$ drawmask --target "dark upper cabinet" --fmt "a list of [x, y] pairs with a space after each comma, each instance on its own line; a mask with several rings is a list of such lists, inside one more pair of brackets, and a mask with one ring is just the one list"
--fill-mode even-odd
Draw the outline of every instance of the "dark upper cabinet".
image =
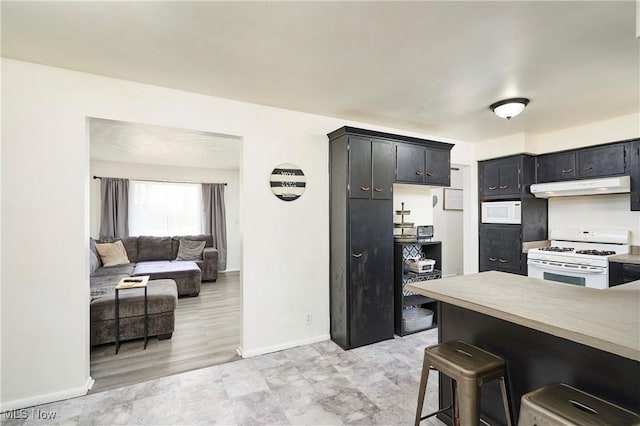
[[349, 197], [359, 199], [392, 199], [392, 194], [394, 166], [393, 155], [393, 143], [355, 136], [349, 136], [348, 141], [349, 173]]
[[397, 143], [396, 146], [396, 181], [398, 182], [422, 184], [424, 182], [425, 168], [425, 148], [417, 145]]
[[566, 180], [596, 178], [604, 176], [624, 175], [630, 172], [629, 151], [629, 143], [615, 143], [589, 148], [545, 154], [536, 157], [537, 171], [537, 182], [542, 183]]
[[480, 224], [480, 245], [479, 249], [480, 267], [480, 272], [491, 270], [516, 273], [522, 273], [522, 245], [521, 232], [522, 230], [520, 225], [510, 225]]
[[620, 175], [625, 173], [626, 169], [626, 156], [627, 144], [617, 144], [600, 147], [581, 150], [577, 152], [578, 160], [578, 176], [581, 178], [587, 178], [611, 175]]
[[637, 140], [630, 143], [630, 150], [629, 154], [630, 160], [631, 192], [631, 210], [636, 211], [640, 211], [640, 140]]
[[396, 182], [446, 186], [450, 186], [450, 149], [443, 149], [427, 146], [423, 146], [401, 143], [396, 143]]
[[426, 150], [426, 165], [425, 169], [424, 182], [430, 185], [449, 186], [451, 178], [450, 155], [450, 151], [447, 149], [440, 149], [428, 147]]
[[541, 155], [536, 158], [537, 178], [538, 183], [577, 179], [576, 152], [560, 152]]
[[392, 193], [394, 177], [394, 146], [392, 142], [378, 141], [374, 140], [372, 143], [372, 182], [371, 186], [373, 199], [392, 199]]
[[371, 198], [372, 161], [371, 142], [369, 138], [353, 137], [349, 137], [348, 141], [349, 175], [349, 194], [350, 198], [362, 198], [367, 199]]
[[518, 198], [522, 196], [528, 196], [528, 188], [534, 181], [535, 174], [534, 165], [534, 157], [522, 154], [513, 156], [483, 161], [479, 162], [479, 195], [480, 199], [511, 199]]

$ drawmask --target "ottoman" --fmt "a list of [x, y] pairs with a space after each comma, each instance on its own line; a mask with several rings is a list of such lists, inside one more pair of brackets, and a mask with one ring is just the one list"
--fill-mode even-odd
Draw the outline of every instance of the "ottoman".
[[200, 293], [201, 279], [202, 272], [195, 262], [191, 261], [144, 261], [136, 264], [132, 276], [140, 276], [149, 275], [151, 280], [167, 279], [169, 278], [175, 280], [177, 287], [178, 296], [196, 296]]
[[[177, 287], [175, 281], [170, 279], [161, 279], [163, 280], [150, 281], [147, 288], [148, 320], [148, 337], [156, 336], [160, 339], [171, 339], [175, 324], [175, 311], [177, 303]], [[138, 288], [120, 291], [119, 297], [120, 311], [120, 341], [144, 337], [144, 288]], [[115, 293], [111, 292], [92, 300], [90, 304], [90, 339], [91, 345], [96, 345], [115, 342]]]

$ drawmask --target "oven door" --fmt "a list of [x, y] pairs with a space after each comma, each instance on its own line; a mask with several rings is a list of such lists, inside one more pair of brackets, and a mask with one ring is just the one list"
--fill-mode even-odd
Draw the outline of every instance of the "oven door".
[[528, 259], [528, 276], [530, 277], [542, 279], [586, 287], [601, 289], [608, 288], [608, 267], [596, 266], [587, 266], [561, 262], [532, 259]]

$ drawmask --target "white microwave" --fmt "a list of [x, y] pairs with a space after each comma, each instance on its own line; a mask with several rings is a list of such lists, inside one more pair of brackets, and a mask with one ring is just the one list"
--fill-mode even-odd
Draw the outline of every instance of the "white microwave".
[[490, 201], [481, 203], [481, 223], [510, 224], [521, 224], [521, 201]]

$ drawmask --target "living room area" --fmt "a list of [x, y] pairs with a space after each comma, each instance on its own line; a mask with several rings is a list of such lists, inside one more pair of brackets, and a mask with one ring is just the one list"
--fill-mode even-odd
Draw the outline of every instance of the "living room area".
[[89, 216], [90, 234], [90, 374], [95, 381], [91, 393], [99, 392], [173, 374], [223, 363], [239, 359], [241, 302], [240, 293], [240, 270], [239, 169], [241, 140], [235, 137], [192, 130], [88, 117], [88, 134], [90, 149]]

